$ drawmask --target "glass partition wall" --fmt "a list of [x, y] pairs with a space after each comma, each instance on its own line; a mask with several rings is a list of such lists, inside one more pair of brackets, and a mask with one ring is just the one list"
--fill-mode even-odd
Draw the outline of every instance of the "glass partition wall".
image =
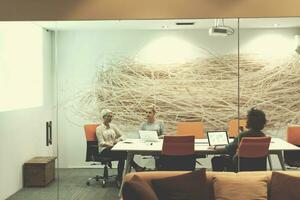
[[[262, 124], [261, 113], [255, 113], [259, 109], [265, 113], [266, 123], [259, 136], [271, 136], [272, 140], [269, 145], [273, 148], [269, 157], [258, 162], [267, 163], [266, 170], [282, 170], [289, 164], [288, 170], [295, 169], [298, 154], [285, 141], [296, 144], [295, 137], [289, 139], [287, 134], [297, 132], [299, 121], [299, 47], [300, 24], [298, 18], [261, 19], [223, 19], [114, 21], [83, 21], [27, 22], [39, 32], [37, 36], [30, 30], [24, 34], [24, 25], [17, 25], [22, 31], [16, 28], [9, 34], [1, 29], [1, 79], [6, 84], [0, 84], [6, 92], [16, 90], [19, 86], [30, 87], [37, 98], [33, 101], [41, 110], [31, 110], [23, 116], [39, 121], [38, 133], [45, 131], [44, 122], [52, 121], [53, 146], [45, 147], [38, 145], [46, 136], [25, 143], [37, 145], [28, 157], [57, 155], [56, 180], [44, 188], [24, 188], [7, 199], [20, 199], [24, 196], [40, 198], [45, 195], [51, 199], [119, 199], [117, 186], [113, 182], [101, 187], [101, 182], [91, 181], [87, 184], [88, 178], [103, 174], [103, 166], [87, 161], [87, 142], [84, 125], [102, 125], [103, 108], [113, 111], [112, 122], [120, 131], [125, 139], [138, 139], [142, 124], [149, 123], [149, 111], [155, 110], [155, 121], [163, 124], [163, 135], [180, 135], [179, 124], [191, 127], [190, 122], [198, 122], [200, 132], [189, 132], [199, 139], [195, 145], [195, 150], [203, 154], [197, 160], [196, 168], [204, 167], [208, 170], [224, 170], [243, 171], [245, 161], [236, 156], [244, 151], [239, 147], [242, 137], [235, 140], [235, 146], [224, 149], [224, 145], [208, 148], [207, 132], [222, 134], [226, 132], [231, 143], [239, 134], [249, 133], [249, 111], [254, 108], [254, 123]], [[156, 170], [154, 155], [134, 155], [134, 160], [137, 164], [150, 170]], [[28, 80], [9, 90], [7, 86], [13, 85], [7, 77], [14, 73], [21, 77], [32, 77], [32, 86], [26, 86]], [[32, 67], [32, 73], [22, 68], [13, 70], [7, 66], [24, 66]], [[117, 174], [117, 163], [113, 162], [109, 174]], [[14, 103], [8, 99], [1, 107], [6, 108]], [[7, 120], [7, 113], [1, 111], [0, 116]], [[19, 44], [20, 48], [8, 47], [12, 43]], [[32, 58], [32, 63], [25, 63], [25, 58]], [[253, 166], [246, 160], [246, 168]], [[43, 90], [42, 100], [37, 95]], [[4, 138], [14, 139], [12, 135]], [[28, 91], [21, 88], [17, 91]], [[9, 99], [19, 99], [15, 96]]]
[[299, 134], [299, 111], [300, 107], [299, 94], [300, 90], [299, 83], [299, 50], [300, 18], [256, 18], [254, 19], [240, 19], [240, 34], [239, 45], [240, 50], [239, 59], [239, 68], [240, 72], [239, 79], [239, 104], [240, 116], [246, 116], [247, 112], [253, 108], [261, 110], [265, 113], [266, 122], [264, 126], [264, 118], [262, 114], [258, 112], [252, 112], [254, 117], [253, 126], [257, 127], [256, 131], [261, 137], [263, 133], [268, 137], [272, 137], [269, 149], [273, 149], [270, 152], [268, 169], [272, 168], [275, 170], [294, 169], [299, 165], [299, 152], [293, 151], [293, 147], [281, 142], [287, 141], [295, 145], [300, 144], [297, 138]]
[[[108, 109], [113, 112], [112, 123], [116, 125], [126, 139], [139, 139], [139, 130], [149, 123], [149, 111], [155, 110], [155, 122], [161, 122], [165, 125], [162, 131], [163, 135], [175, 135], [179, 134], [177, 126], [181, 123], [199, 122], [202, 129], [200, 138], [205, 139], [207, 131], [227, 131], [229, 120], [238, 119], [238, 19], [200, 19], [198, 20], [157, 20], [129, 21], [90, 21], [56, 22], [55, 41], [58, 81], [57, 91], [58, 99], [58, 125], [59, 139], [60, 195], [62, 199], [72, 196], [90, 198], [96, 195], [105, 199], [107, 194], [112, 199], [118, 199], [118, 190], [113, 183], [108, 183], [103, 190], [100, 182], [90, 181], [90, 186], [85, 185], [89, 177], [103, 174], [103, 166], [91, 166], [91, 162], [86, 162], [87, 141], [85, 137], [84, 126], [88, 124], [99, 124], [103, 126], [102, 110]], [[155, 160], [151, 153], [146, 156], [138, 154], [134, 155], [134, 160], [137, 164], [150, 170], [155, 170]], [[211, 168], [211, 159], [213, 155], [206, 157], [200, 156], [198, 167]], [[110, 174], [116, 174], [117, 164], [113, 162], [113, 170], [108, 169]], [[73, 189], [65, 190], [66, 185]], [[189, 134], [199, 134], [193, 132]]]

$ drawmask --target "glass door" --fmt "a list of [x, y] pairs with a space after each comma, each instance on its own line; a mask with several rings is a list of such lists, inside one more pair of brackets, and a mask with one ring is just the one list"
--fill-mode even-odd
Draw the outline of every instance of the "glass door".
[[0, 199], [57, 199], [58, 180], [56, 171], [57, 157], [57, 145], [55, 113], [55, 104], [53, 87], [54, 79], [53, 73], [54, 67], [52, 61], [52, 33], [44, 28], [38, 22], [0, 22], [0, 89], [1, 93], [0, 108], [0, 137], [1, 135], [0, 150], [1, 163], [0, 170]]

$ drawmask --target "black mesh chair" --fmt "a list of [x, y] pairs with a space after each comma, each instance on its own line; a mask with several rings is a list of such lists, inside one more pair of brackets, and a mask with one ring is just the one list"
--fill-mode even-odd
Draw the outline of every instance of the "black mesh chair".
[[98, 151], [98, 141], [96, 137], [96, 128], [99, 126], [96, 124], [90, 124], [84, 126], [85, 134], [87, 142], [86, 161], [87, 162], [92, 162], [92, 165], [100, 164], [105, 166], [104, 167], [103, 175], [97, 175], [88, 179], [86, 183], [89, 187], [91, 181], [95, 180], [96, 182], [101, 181], [102, 185], [102, 187], [106, 187], [105, 186], [108, 181], [115, 181], [116, 179], [116, 175], [109, 175], [108, 168], [108, 167], [112, 168], [112, 166], [111, 162], [114, 161], [112, 158], [100, 156], [99, 152]]
[[[284, 151], [284, 160], [286, 165], [288, 165], [287, 168], [290, 169], [296, 168], [300, 168], [300, 151]], [[300, 147], [300, 145], [295, 145], [299, 147]]]

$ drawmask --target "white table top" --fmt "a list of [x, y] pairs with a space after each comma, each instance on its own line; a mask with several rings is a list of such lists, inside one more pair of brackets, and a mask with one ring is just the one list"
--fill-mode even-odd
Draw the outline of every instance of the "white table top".
[[[139, 139], [127, 139], [127, 140], [119, 142], [112, 148], [112, 150], [119, 151], [132, 151], [139, 152], [137, 151], [146, 152], [160, 152], [162, 149], [162, 139], [158, 142], [144, 142]], [[274, 151], [289, 150], [300, 150], [300, 148], [285, 141], [279, 138], [272, 138], [269, 149], [270, 152]], [[209, 147], [207, 139], [195, 139], [195, 152], [211, 153], [215, 152], [215, 150], [207, 148]]]

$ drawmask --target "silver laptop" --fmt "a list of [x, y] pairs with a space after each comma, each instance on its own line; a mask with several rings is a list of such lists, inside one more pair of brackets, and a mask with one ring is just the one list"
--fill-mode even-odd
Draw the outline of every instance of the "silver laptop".
[[208, 131], [207, 134], [207, 138], [210, 146], [218, 146], [227, 145], [229, 142], [227, 131]]
[[158, 136], [157, 131], [153, 131], [139, 130], [139, 134], [142, 141], [149, 142], [155, 142], [159, 141], [159, 140]]

